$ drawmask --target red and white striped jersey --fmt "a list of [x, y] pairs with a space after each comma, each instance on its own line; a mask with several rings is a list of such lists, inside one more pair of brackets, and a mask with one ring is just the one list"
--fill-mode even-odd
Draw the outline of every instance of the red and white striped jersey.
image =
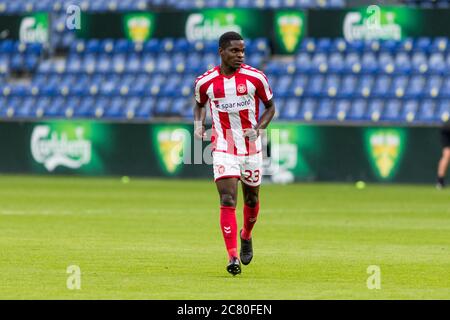
[[254, 128], [257, 124], [259, 117], [259, 98], [264, 102], [269, 101], [273, 95], [267, 79], [264, 73], [248, 65], [242, 64], [240, 68], [233, 74], [229, 76], [220, 74], [220, 66], [216, 66], [197, 78], [195, 82], [195, 98], [197, 102], [204, 105], [208, 102], [210, 107], [212, 122], [212, 134], [213, 150], [219, 152], [224, 152], [237, 155], [249, 155], [261, 152], [261, 138], [259, 137], [255, 142], [251, 142], [243, 137], [243, 129]]

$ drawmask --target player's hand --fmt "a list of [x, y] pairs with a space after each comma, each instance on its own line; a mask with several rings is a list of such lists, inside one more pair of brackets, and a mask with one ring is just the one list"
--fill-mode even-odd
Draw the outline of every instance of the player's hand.
[[196, 139], [203, 140], [206, 138], [205, 127], [206, 126], [201, 125], [200, 126], [196, 126], [194, 129], [194, 136]]
[[244, 135], [243, 133], [244, 138], [248, 138], [250, 142], [252, 142], [256, 141], [259, 135], [259, 131], [255, 129], [251, 128], [247, 128], [249, 129], [244, 129]]

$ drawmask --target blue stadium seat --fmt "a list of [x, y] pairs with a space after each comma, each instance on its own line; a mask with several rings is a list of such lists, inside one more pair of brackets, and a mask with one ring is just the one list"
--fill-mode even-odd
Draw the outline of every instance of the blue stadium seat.
[[374, 54], [378, 54], [380, 50], [381, 46], [380, 41], [376, 40], [366, 40], [364, 41], [363, 42], [363, 51], [365, 52], [369, 52]]
[[326, 99], [321, 99], [319, 103], [317, 113], [316, 111], [315, 118], [318, 120], [329, 120], [332, 118], [334, 110], [333, 107], [333, 101], [332, 99], [324, 98]]
[[254, 54], [252, 55], [246, 59], [247, 63], [248, 64], [258, 69], [262, 69], [262, 68], [264, 61], [264, 56], [260, 54]]
[[360, 40], [352, 40], [354, 41], [347, 42], [347, 48], [348, 52], [353, 53], [351, 52], [361, 54], [363, 51], [365, 47], [364, 41]]
[[151, 53], [155, 54], [159, 52], [160, 44], [159, 45], [159, 40], [155, 38], [153, 38], [145, 42], [143, 50], [143, 52]]
[[347, 118], [351, 107], [351, 103], [350, 100], [346, 99], [339, 99], [336, 103], [333, 117], [337, 120], [343, 121]]
[[299, 47], [299, 51], [302, 52], [307, 52], [311, 53], [315, 51], [316, 47], [315, 39], [313, 38], [309, 38], [307, 37], [302, 40]]
[[403, 52], [400, 52], [396, 55], [395, 60], [395, 70], [397, 74], [409, 74], [411, 71], [411, 63], [410, 58], [408, 54]]
[[15, 117], [26, 118], [33, 118], [37, 115], [35, 113], [36, 99], [34, 98], [27, 97], [23, 99], [21, 104], [17, 106], [15, 114]]
[[444, 81], [441, 88], [440, 93], [441, 98], [450, 99], [450, 76], [447, 76]]
[[162, 73], [169, 73], [172, 67], [172, 61], [169, 55], [165, 53], [161, 53], [156, 60], [155, 71], [155, 72]]
[[302, 73], [309, 73], [312, 69], [312, 64], [311, 59], [309, 54], [305, 52], [302, 52], [298, 54], [295, 59], [295, 68], [297, 72]]
[[395, 62], [393, 57], [391, 53], [386, 52], [382, 52], [379, 56], [378, 63], [380, 67], [380, 72], [383, 72], [389, 74], [393, 73], [395, 70]]
[[111, 71], [112, 69], [111, 58], [109, 55], [105, 54], [101, 54], [97, 56], [95, 64], [96, 72], [99, 73], [107, 73]]
[[5, 53], [10, 54], [14, 52], [15, 50], [15, 42], [12, 40], [8, 40], [8, 39], [6, 40], [2, 40], [0, 43], [0, 53]]
[[326, 73], [328, 70], [327, 55], [324, 53], [315, 53], [311, 61], [311, 71], [314, 73]]
[[273, 81], [272, 84], [273, 91], [276, 92], [277, 96], [282, 97], [280, 98], [287, 96], [288, 94], [289, 89], [292, 82], [292, 77], [289, 75], [281, 75], [275, 85]]
[[407, 76], [403, 75], [399, 76], [397, 76], [393, 78], [388, 92], [388, 96], [391, 98], [402, 98], [405, 94], [409, 79]]
[[431, 45], [430, 50], [432, 53], [439, 52], [443, 53], [444, 52], [448, 49], [449, 45], [449, 39], [445, 37], [438, 37], [434, 38]]
[[137, 97], [132, 97], [132, 98], [125, 100], [124, 106], [125, 107], [120, 110], [122, 111], [120, 115], [121, 118], [132, 119], [134, 118], [137, 110], [138, 110], [141, 103], [141, 99]]
[[101, 41], [97, 39], [91, 39], [87, 41], [86, 46], [86, 53], [97, 54], [95, 53], [100, 53], [102, 49], [101, 46]]
[[369, 119], [367, 115], [367, 100], [363, 99], [357, 99], [352, 101], [348, 117], [349, 120], [353, 120], [360, 121]]
[[47, 117], [62, 117], [64, 116], [63, 112], [63, 108], [66, 102], [64, 98], [60, 96], [58, 96], [52, 100], [46, 105], [44, 105], [42, 109], [38, 109], [37, 107], [36, 111], [37, 113], [41, 112], [40, 110], [44, 111], [43, 112], [42, 116]]
[[414, 73], [418, 73], [422, 74], [427, 72], [428, 70], [428, 63], [426, 54], [422, 52], [414, 52], [412, 56], [412, 70]]
[[80, 99], [80, 101], [79, 105], [74, 108], [73, 111], [73, 116], [77, 118], [88, 118], [93, 116], [94, 112], [93, 113], [95, 102], [95, 98], [93, 97], [87, 96], [89, 97], [84, 97]]
[[146, 97], [142, 99], [141, 104], [137, 111], [135, 113], [135, 118], [142, 119], [148, 119], [152, 117], [153, 109], [156, 104], [156, 102], [155, 98], [151, 97]]
[[383, 40], [379, 42], [380, 44], [380, 52], [385, 52], [393, 54], [394, 53], [397, 51], [398, 43], [396, 40], [389, 39], [387, 40]]
[[385, 103], [385, 107], [383, 112], [381, 116], [381, 120], [392, 121], [400, 121], [401, 113], [401, 109], [402, 105], [400, 100], [396, 99], [390, 99]]
[[380, 98], [384, 97], [388, 94], [391, 84], [391, 79], [389, 76], [385, 75], [381, 75], [376, 78], [375, 83], [373, 87], [372, 95], [375, 97], [380, 97]]
[[301, 120], [305, 120], [309, 121], [314, 119], [314, 115], [316, 110], [317, 105], [317, 101], [315, 99], [309, 98], [305, 98], [301, 104], [301, 108], [300, 113], [298, 117]]
[[176, 91], [179, 86], [181, 79], [180, 77], [176, 76], [172, 76], [165, 82], [163, 87], [161, 91], [161, 95], [167, 97], [176, 97], [177, 95]]
[[364, 73], [371, 74], [376, 73], [379, 71], [377, 58], [376, 58], [375, 54], [374, 54], [370, 52], [366, 52], [362, 55], [361, 66], [361, 71]]
[[322, 96], [327, 96], [331, 98], [335, 97], [337, 94], [340, 88], [340, 80], [339, 76], [331, 74], [327, 76], [325, 82], [322, 93]]
[[171, 38], [163, 38], [159, 43], [159, 45], [158, 52], [163, 53], [163, 52], [168, 53], [170, 53], [174, 51], [175, 43], [175, 39]]
[[185, 108], [182, 112], [182, 117], [187, 120], [192, 121], [193, 119], [193, 108], [189, 107]]
[[188, 101], [184, 98], [178, 98], [174, 100], [170, 111], [170, 115], [173, 116], [177, 116], [181, 117], [185, 109], [189, 107], [188, 105]]
[[137, 73], [141, 71], [142, 64], [141, 61], [141, 55], [134, 53], [132, 53], [128, 55], [126, 65], [125, 70], [130, 73]]
[[303, 95], [306, 89], [306, 88], [308, 81], [308, 77], [305, 75], [298, 75], [294, 77], [288, 92], [288, 95], [293, 96], [299, 97]]
[[384, 101], [381, 99], [373, 99], [375, 100], [370, 100], [368, 104], [368, 111], [366, 117], [366, 118], [370, 119], [375, 122], [379, 120], [383, 112], [384, 108]]
[[410, 123], [416, 120], [419, 107], [419, 103], [417, 100], [413, 99], [414, 100], [409, 100], [405, 101], [405, 102], [402, 109], [402, 113], [400, 119], [401, 122], [405, 122], [405, 121]]
[[440, 101], [439, 102], [437, 108], [438, 109], [437, 113], [437, 117], [439, 120], [440, 121], [447, 122], [450, 117], [450, 100], [445, 99]]
[[324, 76], [322, 75], [315, 75], [310, 78], [310, 79], [307, 86], [305, 94], [309, 96], [318, 97], [321, 95], [323, 86], [324, 84]]
[[356, 74], [360, 72], [362, 67], [360, 61], [360, 57], [358, 53], [348, 53], [345, 58], [344, 71], [346, 73], [352, 73]]
[[109, 118], [122, 118], [124, 114], [125, 105], [126, 103], [126, 99], [122, 97], [115, 97], [115, 98], [111, 100], [110, 106], [105, 110], [104, 117]]
[[159, 99], [158, 100], [154, 109], [154, 115], [157, 116], [170, 116], [170, 111], [173, 100], [174, 99], [166, 97], [162, 97]]
[[329, 52], [331, 47], [332, 47], [332, 42], [330, 38], [321, 38], [317, 40], [316, 47], [316, 52], [321, 53], [327, 53]]
[[408, 53], [412, 51], [414, 47], [414, 38], [409, 37], [402, 40], [397, 48], [397, 52], [404, 52]]
[[448, 73], [450, 69], [448, 69], [445, 61], [444, 56], [442, 53], [434, 53], [429, 56], [428, 67], [429, 65], [429, 72], [433, 74], [440, 74], [442, 75]]
[[424, 92], [427, 97], [435, 98], [439, 96], [441, 92], [441, 87], [443, 82], [443, 78], [441, 76], [437, 75], [433, 75], [428, 78]]
[[423, 100], [420, 106], [420, 109], [418, 113], [418, 119], [419, 121], [428, 123], [433, 122], [437, 120], [436, 111], [436, 107], [437, 103], [436, 100], [428, 99], [424, 99], [426, 100]]
[[347, 46], [347, 42], [342, 38], [336, 38], [332, 40], [332, 43], [330, 48], [330, 52], [340, 52], [342, 53], [346, 51]]
[[421, 75], [418, 75], [411, 77], [407, 88], [405, 92], [405, 97], [408, 98], [413, 98], [417, 99], [422, 97], [426, 95], [425, 89], [426, 81], [426, 77]]
[[367, 98], [371, 95], [375, 81], [375, 76], [371, 75], [364, 75], [359, 78], [359, 81], [355, 92], [355, 96], [358, 97], [362, 97]]
[[335, 52], [331, 54], [330, 55], [328, 59], [328, 71], [332, 73], [341, 73], [344, 69], [344, 55], [338, 52]]
[[174, 45], [174, 51], [187, 54], [188, 53], [191, 51], [191, 45], [186, 38], [179, 38], [175, 40]]
[[338, 91], [337, 96], [343, 98], [351, 98], [355, 93], [356, 88], [357, 84], [357, 77], [353, 75], [345, 75], [341, 82], [341, 89]]
[[428, 52], [431, 47], [432, 43], [432, 42], [431, 38], [425, 37], [420, 37], [415, 40], [413, 50], [416, 51], [424, 52]]

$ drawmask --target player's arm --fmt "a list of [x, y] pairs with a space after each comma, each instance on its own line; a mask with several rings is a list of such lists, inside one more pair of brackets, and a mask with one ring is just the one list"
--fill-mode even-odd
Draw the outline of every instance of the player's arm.
[[204, 104], [202, 104], [197, 101], [196, 100], [196, 104], [194, 107], [194, 134], [195, 138], [200, 139], [206, 138], [205, 129], [206, 109]]
[[273, 99], [268, 100], [270, 101], [264, 102], [265, 108], [264, 112], [261, 116], [259, 121], [255, 128], [256, 131], [262, 130], [266, 129], [269, 124], [274, 116], [275, 114], [275, 105]]
[[205, 89], [198, 80], [195, 81], [194, 92], [195, 100], [196, 104], [195, 104], [193, 112], [194, 116], [194, 137], [197, 139], [202, 139], [206, 138], [205, 129], [206, 109], [205, 106], [208, 100], [208, 97], [205, 91]]
[[273, 99], [271, 99], [265, 102], [264, 101], [265, 109], [258, 122], [255, 128], [249, 129], [244, 129], [244, 137], [248, 137], [250, 141], [254, 141], [259, 137], [260, 133], [260, 131], [266, 129], [269, 124], [271, 121], [275, 113], [275, 105]]
[[248, 137], [250, 141], [254, 141], [260, 136], [260, 131], [266, 129], [269, 124], [274, 116], [275, 112], [275, 104], [274, 104], [272, 91], [269, 85], [267, 77], [263, 73], [256, 86], [256, 96], [262, 100], [265, 106], [265, 109], [259, 120], [257, 124], [254, 128], [244, 130], [244, 137]]

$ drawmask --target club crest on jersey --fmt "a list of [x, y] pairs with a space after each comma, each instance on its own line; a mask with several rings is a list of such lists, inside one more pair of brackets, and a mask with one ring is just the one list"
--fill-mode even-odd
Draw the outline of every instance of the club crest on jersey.
[[217, 168], [217, 170], [219, 174], [223, 174], [225, 171], [225, 167], [222, 165], [218, 165]]
[[247, 88], [245, 84], [239, 84], [237, 87], [237, 91], [239, 94], [243, 94], [247, 92]]

